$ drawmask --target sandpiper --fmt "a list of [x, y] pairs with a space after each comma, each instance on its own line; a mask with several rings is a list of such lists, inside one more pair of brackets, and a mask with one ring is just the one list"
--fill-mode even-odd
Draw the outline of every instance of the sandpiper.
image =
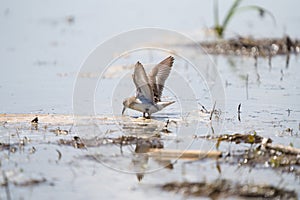
[[136, 87], [136, 96], [134, 96], [127, 98], [123, 101], [123, 105], [122, 116], [126, 108], [128, 108], [142, 112], [144, 117], [150, 118], [151, 114], [157, 112], [161, 110], [167, 106], [175, 102], [176, 101], [162, 102], [161, 97], [165, 82], [169, 75], [173, 65], [174, 59], [171, 55], [165, 59], [155, 66], [148, 75], [147, 75], [143, 66], [139, 61], [135, 65], [133, 77], [133, 81]]

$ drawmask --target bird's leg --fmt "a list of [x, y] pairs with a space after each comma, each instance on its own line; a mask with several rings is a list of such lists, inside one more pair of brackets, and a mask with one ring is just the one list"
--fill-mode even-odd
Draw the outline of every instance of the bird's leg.
[[[145, 110], [146, 112], [144, 112], [144, 116], [145, 118], [150, 119], [149, 109], [148, 108]], [[146, 113], [147, 113], [147, 117], [146, 118]]]
[[147, 113], [147, 117], [145, 118], [150, 119], [150, 115], [151, 114]]

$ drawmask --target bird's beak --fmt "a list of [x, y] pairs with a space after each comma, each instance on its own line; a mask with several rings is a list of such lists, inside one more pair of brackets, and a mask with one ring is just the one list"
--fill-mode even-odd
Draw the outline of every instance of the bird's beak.
[[126, 109], [126, 107], [124, 106], [122, 111], [122, 115], [123, 115]]

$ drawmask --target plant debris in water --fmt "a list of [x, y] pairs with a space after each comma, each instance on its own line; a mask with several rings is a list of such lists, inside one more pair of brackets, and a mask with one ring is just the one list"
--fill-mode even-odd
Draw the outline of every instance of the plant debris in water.
[[76, 148], [97, 147], [102, 145], [113, 144], [117, 144], [121, 146], [128, 145], [137, 145], [141, 147], [154, 148], [163, 148], [163, 143], [159, 138], [155, 137], [145, 138], [133, 136], [122, 136], [115, 138], [100, 138], [82, 139], [78, 136], [74, 136], [72, 140], [61, 139], [57, 142], [61, 145], [63, 145], [72, 146]]
[[264, 168], [269, 167], [286, 172], [290, 172], [296, 174], [298, 177], [300, 174], [300, 149], [295, 148], [290, 146], [285, 146], [276, 144], [272, 144], [272, 140], [269, 138], [264, 138], [261, 136], [257, 135], [255, 131], [248, 134], [242, 134], [238, 133], [234, 134], [227, 134], [216, 136], [206, 136], [201, 138], [217, 140], [216, 148], [218, 149], [222, 141], [229, 142], [233, 142], [237, 144], [246, 143], [257, 146], [252, 146], [248, 149], [244, 150], [240, 150], [228, 152], [222, 159], [219, 159], [219, 162], [229, 163], [233, 165], [243, 166], [258, 167], [262, 167]]
[[159, 186], [165, 191], [179, 193], [188, 196], [205, 197], [209, 197], [213, 199], [219, 199], [231, 197], [254, 198], [266, 198], [289, 199], [297, 199], [297, 195], [295, 191], [286, 190], [269, 185], [240, 184], [235, 184], [227, 180], [221, 179], [211, 183], [203, 182], [173, 182], [164, 184], [164, 185]]
[[163, 144], [159, 137], [155, 137], [145, 138], [133, 136], [120, 136], [122, 137], [115, 138], [111, 138], [111, 143], [115, 144], [126, 145], [139, 144], [144, 143], [148, 144], [150, 148], [163, 148]]
[[276, 39], [256, 39], [244, 37], [240, 37], [236, 39], [220, 40], [213, 42], [201, 42], [200, 45], [205, 49], [207, 53], [211, 54], [220, 55], [220, 54], [227, 55], [237, 55], [252, 56], [259, 57], [257, 56], [267, 57], [271, 57], [277, 55], [287, 55], [291, 53], [295, 53], [296, 54], [300, 53], [300, 41], [296, 39], [292, 40], [289, 36], [285, 36], [287, 37]]
[[[24, 150], [24, 146], [29, 142], [29, 139], [26, 137], [22, 138], [24, 139], [20, 139], [18, 143], [6, 143], [0, 142], [0, 151], [10, 150], [8, 151], [12, 153], [13, 153], [17, 152], [18, 148], [20, 150]], [[36, 151], [35, 147], [31, 147], [33, 148], [31, 150], [35, 151], [31, 153], [33, 153]]]
[[[229, 161], [230, 159], [224, 159], [225, 162], [232, 162], [232, 164], [238, 163], [239, 166], [246, 165], [253, 167], [262, 167], [264, 168], [269, 167], [281, 170], [285, 172], [290, 172], [294, 173], [299, 176], [300, 174], [300, 154], [292, 154], [282, 149], [280, 149], [274, 150], [277, 148], [267, 148], [274, 145], [267, 144], [266, 146], [260, 145], [259, 146], [255, 148], [251, 148], [247, 150], [238, 152], [232, 152], [230, 157], [231, 157], [231, 161]], [[287, 148], [286, 146], [285, 149]]]

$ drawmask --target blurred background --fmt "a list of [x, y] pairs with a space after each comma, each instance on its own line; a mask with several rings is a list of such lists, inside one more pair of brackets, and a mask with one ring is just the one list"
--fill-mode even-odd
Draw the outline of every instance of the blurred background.
[[[186, 2], [162, 1], [139, 1], [135, 0], [123, 1], [99, 1], [93, 0], [83, 1], [40, 1], [36, 0], [20, 1], [7, 1], [1, 0], [0, 13], [1, 34], [0, 41], [0, 64], [1, 68], [0, 79], [0, 109], [2, 113], [26, 113], [30, 112], [37, 113], [72, 113], [72, 95], [74, 82], [80, 66], [94, 48], [109, 38], [122, 32], [143, 27], [156, 27], [174, 30], [186, 34], [195, 40], [204, 41], [214, 39], [208, 29], [213, 27], [214, 22], [213, 15], [213, 1], [193, 0]], [[241, 5], [259, 5], [269, 10], [276, 17], [276, 26], [270, 17], [261, 18], [258, 13], [253, 11], [238, 13], [231, 21], [226, 30], [225, 38], [241, 36], [250, 36], [258, 38], [283, 37], [286, 33], [292, 38], [296, 38], [299, 30], [300, 15], [298, 11], [300, 2], [295, 0], [285, 1], [274, 1], [270, 0], [262, 1], [243, 1]], [[233, 2], [228, 0], [219, 2], [219, 16], [221, 21]]]

